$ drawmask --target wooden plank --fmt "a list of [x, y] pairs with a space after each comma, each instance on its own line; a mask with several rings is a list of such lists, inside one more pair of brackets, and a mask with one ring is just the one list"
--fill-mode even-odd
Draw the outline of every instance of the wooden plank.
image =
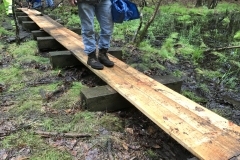
[[26, 10], [22, 10], [44, 30], [56, 39], [60, 43], [73, 53], [79, 60], [96, 74], [130, 102], [172, 137], [200, 159], [213, 159], [215, 160], [230, 159], [239, 155], [240, 153], [240, 127], [194, 102], [168, 88], [124, 63], [114, 57], [110, 56], [110, 58], [116, 65], [112, 68], [105, 67], [104, 70], [95, 70], [86, 64], [87, 58], [83, 51], [84, 46], [82, 42], [82, 38], [78, 35], [70, 31], [64, 27], [45, 16], [35, 16], [37, 12]]

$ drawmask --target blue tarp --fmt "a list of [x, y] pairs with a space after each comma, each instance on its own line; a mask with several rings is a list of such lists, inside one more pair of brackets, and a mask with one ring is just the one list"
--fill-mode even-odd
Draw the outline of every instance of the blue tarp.
[[121, 22], [126, 21], [140, 18], [140, 15], [138, 10], [136, 4], [133, 3], [128, 0], [112, 0], [112, 13], [113, 21], [116, 23], [123, 23]]

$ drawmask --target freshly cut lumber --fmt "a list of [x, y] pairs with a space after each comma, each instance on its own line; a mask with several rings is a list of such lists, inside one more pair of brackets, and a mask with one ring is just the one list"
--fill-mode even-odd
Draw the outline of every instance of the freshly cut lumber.
[[183, 146], [200, 159], [211, 160], [223, 160], [240, 156], [240, 127], [237, 125], [183, 96], [151, 78], [138, 71], [109, 54], [111, 60], [115, 63], [114, 67], [110, 68], [105, 67], [103, 70], [95, 70], [87, 65], [87, 57], [83, 51], [84, 47], [81, 36], [67, 29], [58, 23], [52, 20], [47, 16], [35, 16], [38, 12], [33, 10], [22, 9], [37, 25], [49, 34], [70, 51], [85, 65], [109, 85], [137, 108], [167, 133]]

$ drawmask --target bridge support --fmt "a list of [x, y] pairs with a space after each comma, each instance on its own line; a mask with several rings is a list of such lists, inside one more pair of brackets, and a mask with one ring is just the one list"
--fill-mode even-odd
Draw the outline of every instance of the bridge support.
[[38, 25], [33, 21], [22, 21], [22, 26], [24, 30], [28, 31], [39, 30], [40, 29]]
[[57, 41], [52, 37], [37, 37], [37, 42], [39, 50], [65, 50], [67, 49], [63, 46]]
[[[52, 67], [52, 68], [56, 68], [58, 67], [63, 68], [67, 66], [73, 66], [84, 65], [69, 51], [52, 51], [54, 52], [49, 52], [49, 56]], [[122, 58], [122, 50], [118, 47], [114, 47], [116, 48], [110, 48], [109, 51], [110, 54], [121, 60]], [[40, 51], [42, 49], [43, 49], [44, 44], [41, 43], [39, 46]], [[49, 44], [51, 43], [43, 42]], [[38, 39], [40, 38], [39, 36]], [[47, 46], [50, 47], [52, 46]], [[41, 38], [43, 38], [42, 36]], [[56, 41], [55, 43], [57, 43]]]
[[69, 51], [57, 51], [53, 52], [49, 52], [49, 56], [51, 64], [53, 69], [58, 68], [63, 68], [69, 66], [85, 66]]
[[[133, 105], [124, 98], [117, 92], [109, 86], [107, 85], [103, 85], [105, 86], [101, 86], [92, 88], [82, 88], [80, 93], [81, 101], [81, 106], [85, 109], [89, 110], [90, 111], [114, 111], [122, 109], [127, 108], [133, 107]], [[167, 76], [159, 76], [155, 77], [157, 81], [177, 92], [180, 92], [182, 83], [182, 80], [176, 77], [169, 75]]]

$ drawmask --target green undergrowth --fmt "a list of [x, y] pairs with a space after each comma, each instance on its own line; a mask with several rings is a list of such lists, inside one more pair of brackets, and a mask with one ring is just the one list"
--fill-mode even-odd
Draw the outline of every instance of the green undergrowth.
[[96, 134], [97, 132], [100, 128], [104, 128], [110, 131], [123, 131], [123, 121], [113, 115], [109, 114], [104, 114], [103, 116], [99, 117], [99, 115], [95, 113], [86, 111], [81, 111], [79, 112], [78, 112], [73, 115], [61, 115], [61, 117], [55, 118], [50, 117], [46, 117], [41, 121], [39, 121], [36, 125], [41, 128], [47, 131], [57, 131], [61, 133], [64, 132], [84, 133]]
[[39, 63], [45, 64], [49, 64], [49, 60], [48, 58], [44, 58], [36, 55], [38, 52], [37, 42], [32, 40], [30, 41], [29, 41], [22, 43], [19, 46], [15, 44], [16, 43], [10, 45], [8, 48], [8, 52], [12, 54], [18, 61], [22, 63], [26, 62], [35, 61]]
[[184, 96], [198, 103], [201, 103], [206, 102], [206, 99], [200, 97], [195, 94], [194, 92], [186, 90], [183, 90], [182, 93]]
[[5, 29], [2, 27], [0, 27], [0, 37], [10, 35], [14, 35], [14, 33]]

